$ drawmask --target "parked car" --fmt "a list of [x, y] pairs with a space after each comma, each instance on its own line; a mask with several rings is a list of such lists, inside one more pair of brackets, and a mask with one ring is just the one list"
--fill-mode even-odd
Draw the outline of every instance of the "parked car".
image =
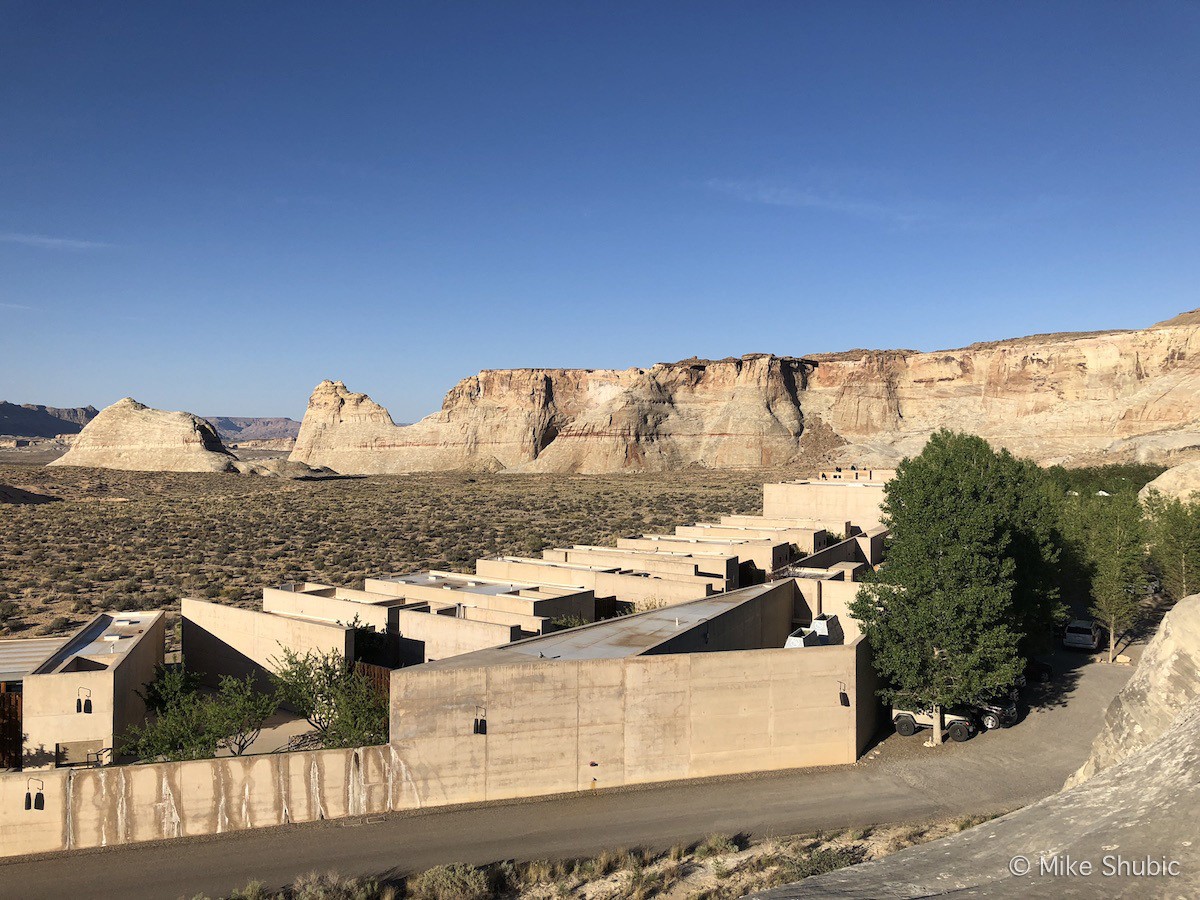
[[993, 730], [1002, 727], [1006, 728], [1015, 724], [1018, 720], [1017, 695], [1015, 688], [1009, 692], [978, 700], [973, 706], [983, 728], [987, 730]]
[[[896, 732], [902, 736], [908, 737], [916, 733], [919, 729], [934, 727], [933, 709], [908, 709], [892, 707], [892, 719]], [[951, 740], [961, 742], [968, 740], [979, 731], [979, 726], [971, 712], [957, 709], [943, 710], [944, 726]]]
[[1023, 673], [1018, 678], [1016, 687], [1023, 688], [1030, 683], [1048, 683], [1053, 676], [1053, 667], [1047, 662], [1034, 658], [1028, 658]]
[[1072, 620], [1065, 629], [1063, 640], [1064, 647], [1076, 649], [1084, 649], [1094, 651], [1098, 650], [1102, 643], [1102, 627], [1093, 620]]

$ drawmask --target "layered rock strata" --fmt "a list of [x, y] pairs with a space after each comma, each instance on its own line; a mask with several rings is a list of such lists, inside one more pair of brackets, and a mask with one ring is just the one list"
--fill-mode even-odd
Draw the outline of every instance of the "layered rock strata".
[[1043, 463], [1182, 461], [1200, 454], [1200, 324], [1189, 314], [1145, 330], [1035, 336], [930, 353], [861, 350], [799, 358], [758, 355], [714, 361], [696, 359], [627, 370], [530, 369], [485, 371], [463, 380], [446, 395], [441, 410], [410, 426], [397, 426], [385, 408], [340, 382], [323, 381], [312, 394], [291, 459], [344, 472], [364, 474], [454, 469], [597, 473], [633, 470], [669, 470], [692, 465], [744, 467], [785, 465], [803, 458], [805, 431], [812, 445], [842, 461], [884, 466], [917, 452], [938, 427], [967, 431]]

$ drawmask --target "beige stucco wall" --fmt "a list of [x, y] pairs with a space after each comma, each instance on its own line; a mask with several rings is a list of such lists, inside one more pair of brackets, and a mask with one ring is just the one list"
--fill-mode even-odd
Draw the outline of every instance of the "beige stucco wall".
[[336, 651], [348, 659], [354, 656], [353, 630], [340, 625], [276, 615], [184, 597], [181, 604], [183, 658], [188, 668], [202, 675], [208, 683], [215, 683], [222, 674], [240, 678], [254, 674], [261, 690], [271, 690], [268, 673], [276, 671], [275, 660], [279, 659], [285, 646], [302, 655], [310, 651], [321, 653]]
[[840, 530], [844, 522], [849, 521], [866, 531], [881, 524], [880, 507], [884, 498], [884, 485], [829, 481], [764, 484], [763, 515], [769, 517], [784, 517], [801, 518], [823, 523], [832, 530]]

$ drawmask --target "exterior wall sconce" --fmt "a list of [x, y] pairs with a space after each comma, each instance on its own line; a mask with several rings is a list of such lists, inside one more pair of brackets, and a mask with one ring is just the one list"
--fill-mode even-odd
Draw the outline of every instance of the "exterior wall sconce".
[[76, 709], [76, 713], [91, 714], [93, 711], [93, 705], [91, 697], [91, 690], [86, 688], [80, 688], [77, 692]]
[[852, 705], [849, 698], [845, 683], [839, 681], [839, 701], [841, 706], [848, 708]]
[[25, 795], [24, 806], [25, 810], [45, 810], [44, 782], [40, 779], [30, 778], [27, 781], [27, 790]]
[[486, 710], [484, 707], [476, 706], [476, 714], [473, 725], [473, 734], [487, 736], [487, 727]]

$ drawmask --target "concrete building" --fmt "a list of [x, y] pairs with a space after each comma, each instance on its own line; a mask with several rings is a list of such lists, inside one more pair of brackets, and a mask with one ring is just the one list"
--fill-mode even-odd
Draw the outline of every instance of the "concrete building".
[[821, 523], [832, 530], [840, 530], [847, 521], [864, 530], [869, 530], [882, 524], [881, 508], [884, 497], [884, 486], [893, 470], [865, 470], [876, 474], [875, 480], [847, 480], [815, 479], [764, 485], [763, 516], [805, 520]]
[[874, 733], [879, 709], [866, 646], [851, 619], [843, 624], [844, 643], [785, 650], [788, 635], [817, 616], [792, 578], [577, 628], [392, 673], [392, 744], [415, 780], [414, 792], [423, 804], [470, 802], [762, 770], [854, 762]]
[[101, 613], [69, 637], [0, 641], [0, 748], [4, 750], [0, 766], [30, 770], [82, 765], [105, 765], [116, 761], [120, 741], [130, 726], [145, 721], [146, 707], [139, 694], [154, 677], [155, 667], [164, 660], [165, 619], [162, 612]]
[[301, 654], [336, 652], [348, 660], [391, 668], [418, 664], [514, 641], [553, 629], [555, 620], [569, 616], [573, 622], [595, 619], [595, 604], [591, 591], [478, 578], [453, 573], [429, 572], [366, 579], [364, 591], [315, 583], [291, 583], [264, 589], [262, 610], [249, 610], [192, 599], [183, 600], [183, 653], [188, 666], [214, 684], [221, 675], [254, 675], [261, 689], [267, 690], [285, 646]]

